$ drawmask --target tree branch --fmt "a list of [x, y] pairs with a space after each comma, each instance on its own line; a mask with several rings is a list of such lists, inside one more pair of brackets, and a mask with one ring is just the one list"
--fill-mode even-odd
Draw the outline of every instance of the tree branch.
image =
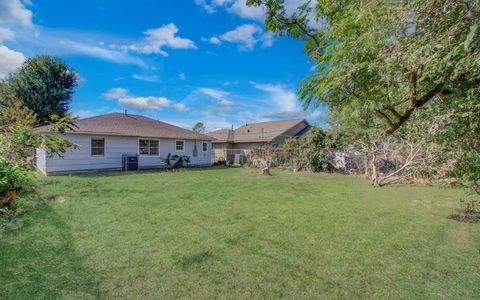
[[389, 128], [389, 130], [393, 129], [393, 128], [395, 125], [391, 119], [383, 112], [377, 109], [376, 111], [375, 109], [375, 114], [378, 116], [382, 117], [388, 124]]
[[[389, 126], [387, 133], [391, 134], [395, 132], [399, 128], [409, 119], [414, 110], [423, 106], [435, 96], [442, 91], [445, 84], [445, 80], [436, 85], [428, 92], [418, 99], [411, 103], [410, 107], [408, 107], [404, 113], [398, 118], [397, 122], [394, 123], [390, 120], [381, 115], [385, 119], [386, 119]], [[377, 116], [378, 114], [376, 110]]]
[[288, 21], [288, 19], [280, 19], [276, 13], [273, 17], [279, 22], [285, 26], [290, 26], [294, 25], [298, 27], [306, 36], [312, 39], [315, 43], [317, 47], [317, 48], [321, 47], [321, 43], [318, 40], [316, 36], [308, 31], [307, 28], [306, 28], [295, 19], [292, 21]]

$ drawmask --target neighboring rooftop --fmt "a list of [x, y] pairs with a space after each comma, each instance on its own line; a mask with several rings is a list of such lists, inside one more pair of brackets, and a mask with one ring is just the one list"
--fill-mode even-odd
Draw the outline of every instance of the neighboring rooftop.
[[167, 138], [186, 139], [195, 139], [212, 140], [212, 137], [202, 134], [195, 137], [194, 132], [186, 129], [146, 117], [138, 115], [134, 115], [122, 113], [113, 113], [81, 119], [76, 122], [77, 129], [70, 132], [78, 133], [115, 135], [146, 137]]
[[213, 131], [206, 134], [208, 135], [215, 139], [218, 142], [233, 142], [234, 138], [234, 130], [230, 129], [222, 129], [214, 131]]
[[286, 120], [254, 123], [246, 124], [234, 130], [228, 129], [222, 129], [207, 133], [211, 137], [215, 138], [215, 142], [269, 142], [276, 138], [281, 136], [286, 132], [303, 122], [307, 125], [298, 132], [302, 134], [307, 131], [305, 128], [310, 127], [305, 119], [295, 119], [293, 120]]

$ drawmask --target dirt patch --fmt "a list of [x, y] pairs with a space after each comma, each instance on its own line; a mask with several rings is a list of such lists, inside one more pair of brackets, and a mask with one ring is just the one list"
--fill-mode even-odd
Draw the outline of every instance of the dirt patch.
[[480, 212], [472, 211], [461, 211], [461, 212], [449, 215], [447, 218], [450, 219], [455, 220], [459, 222], [470, 223], [480, 223]]
[[45, 200], [54, 202], [59, 203], [64, 203], [66, 200], [66, 198], [60, 195], [48, 195], [45, 199]]

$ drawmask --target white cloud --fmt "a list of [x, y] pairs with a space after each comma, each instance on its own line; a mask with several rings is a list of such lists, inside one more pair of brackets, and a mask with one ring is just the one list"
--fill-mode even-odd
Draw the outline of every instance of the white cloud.
[[[264, 32], [260, 26], [253, 24], [245, 24], [239, 26], [232, 30], [220, 35], [219, 38], [224, 41], [237, 44], [240, 50], [253, 50], [254, 46], [258, 43], [262, 43], [262, 47], [271, 47], [273, 44], [273, 35], [269, 32]], [[216, 37], [212, 37], [211, 39]]]
[[128, 97], [129, 93], [129, 90], [124, 88], [113, 88], [108, 91], [102, 94], [103, 97], [109, 100], [118, 99]]
[[113, 88], [101, 95], [108, 100], [117, 100], [120, 105], [126, 108], [139, 111], [157, 111], [165, 108], [169, 108], [181, 112], [187, 111], [186, 105], [182, 103], [175, 102], [164, 97], [149, 96], [145, 97], [131, 95], [128, 89], [122, 88]]
[[250, 24], [245, 24], [239, 26], [233, 30], [227, 32], [221, 35], [220, 38], [225, 41], [239, 44], [243, 46], [247, 49], [253, 49], [253, 46], [257, 43], [257, 39], [254, 36], [263, 31], [258, 25]]
[[226, 8], [227, 12], [231, 13], [245, 19], [249, 19], [256, 20], [262, 22], [265, 18], [265, 9], [261, 6], [247, 6], [246, 4], [246, 0], [236, 0], [233, 4], [232, 6]]
[[59, 45], [65, 52], [70, 53], [74, 53], [86, 55], [107, 60], [119, 63], [126, 64], [132, 64], [140, 66], [145, 66], [144, 62], [140, 59], [129, 55], [125, 53], [115, 50], [108, 49], [98, 46], [86, 44], [74, 41], [66, 40], [62, 40]]
[[181, 103], [176, 103], [172, 105], [172, 108], [177, 111], [182, 112], [188, 111], [187, 110], [187, 108], [185, 104]]
[[198, 89], [198, 91], [203, 94], [207, 96], [216, 100], [219, 105], [226, 107], [233, 105], [235, 102], [231, 100], [228, 99], [230, 95], [230, 93], [221, 90], [210, 88], [202, 88]]
[[0, 0], [0, 24], [7, 25], [16, 26], [20, 26], [25, 28], [29, 28], [33, 27], [32, 18], [32, 12], [25, 7], [23, 3], [19, 0]]
[[201, 39], [202, 41], [210, 43], [210, 44], [219, 45], [222, 43], [220, 39], [214, 36], [209, 38], [201, 37]]
[[221, 40], [219, 38], [215, 37], [210, 37], [212, 38], [208, 39], [208, 42], [215, 45], [219, 45], [221, 44]]
[[183, 72], [179, 74], [179, 79], [182, 80], [186, 80], [186, 77], [185, 72], [184, 74]]
[[130, 45], [121, 46], [121, 50], [138, 52], [144, 54], [159, 54], [167, 58], [168, 53], [161, 48], [164, 47], [168, 47], [174, 49], [197, 49], [196, 45], [192, 40], [176, 36], [176, 33], [179, 31], [175, 24], [171, 23], [155, 29], [151, 29], [143, 32], [145, 36], [143, 42]]
[[263, 21], [265, 17], [265, 11], [263, 7], [253, 6], [246, 6], [246, 0], [195, 0], [195, 3], [200, 6], [201, 6], [204, 11], [210, 14], [215, 13], [218, 8], [224, 8], [227, 12], [245, 19], [250, 19], [258, 21]]
[[298, 100], [296, 94], [293, 90], [290, 90], [283, 86], [279, 84], [274, 85], [272, 84], [262, 84], [251, 82], [251, 83], [255, 88], [270, 94], [270, 97], [278, 107], [280, 111], [293, 111], [298, 110]]
[[134, 74], [132, 77], [137, 80], [149, 82], [160, 82], [160, 78], [158, 76], [152, 75], [154, 76], [150, 76]]
[[270, 47], [273, 45], [274, 39], [274, 35], [272, 32], [268, 31], [267, 30], [260, 38], [261, 43], [262, 41], [262, 47], [266, 47], [264, 48]]
[[210, 4], [205, 0], [195, 0], [195, 3], [203, 8], [206, 12], [210, 14], [216, 12], [216, 9], [214, 4]]
[[283, 85], [279, 84], [262, 84], [254, 82], [250, 82], [255, 88], [267, 93], [266, 103], [272, 104], [266, 112], [258, 114], [254, 117], [261, 120], [297, 119], [306, 118], [313, 120], [325, 120], [327, 113], [319, 109], [311, 111], [305, 111], [300, 105], [300, 103], [294, 90], [289, 89]]
[[[246, 0], [218, 0], [220, 1], [213, 0], [209, 1], [205, 0], [196, 0], [197, 5], [201, 5], [204, 10], [210, 14], [216, 12], [218, 8], [224, 8], [229, 13], [244, 19], [248, 19], [258, 21], [263, 23], [266, 15], [266, 10], [264, 6], [246, 6]], [[317, 4], [317, 0], [311, 0], [308, 5], [311, 10], [307, 15], [307, 22], [310, 27], [317, 29], [321, 29], [326, 24], [316, 20], [315, 12], [315, 8]], [[284, 5], [287, 16], [291, 16], [297, 11], [299, 7], [307, 3], [307, 0], [284, 0]]]
[[20, 52], [15, 51], [10, 49], [3, 45], [0, 45], [0, 79], [7, 77], [10, 73], [15, 72], [22, 64], [26, 59], [24, 55]]
[[8, 41], [10, 40], [14, 40], [15, 36], [13, 32], [10, 30], [6, 28], [0, 27], [0, 42]]
[[172, 106], [172, 101], [166, 98], [162, 97], [156, 97], [151, 96], [147, 97], [127, 97], [118, 99], [119, 104], [125, 107], [133, 110], [144, 111], [151, 111], [160, 110], [163, 108], [167, 108]]

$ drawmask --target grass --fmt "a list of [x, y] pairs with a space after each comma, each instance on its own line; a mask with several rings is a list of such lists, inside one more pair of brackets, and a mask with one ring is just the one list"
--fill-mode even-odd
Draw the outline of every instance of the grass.
[[33, 209], [17, 228], [5, 229], [0, 237], [0, 298], [134, 298], [330, 298], [459, 299], [478, 298], [480, 294], [480, 224], [460, 223], [446, 218], [454, 209], [463, 195], [460, 190], [410, 186], [373, 189], [360, 177], [274, 171], [270, 178], [248, 169], [212, 169], [171, 173], [107, 174], [43, 178], [40, 190], [45, 203]]

